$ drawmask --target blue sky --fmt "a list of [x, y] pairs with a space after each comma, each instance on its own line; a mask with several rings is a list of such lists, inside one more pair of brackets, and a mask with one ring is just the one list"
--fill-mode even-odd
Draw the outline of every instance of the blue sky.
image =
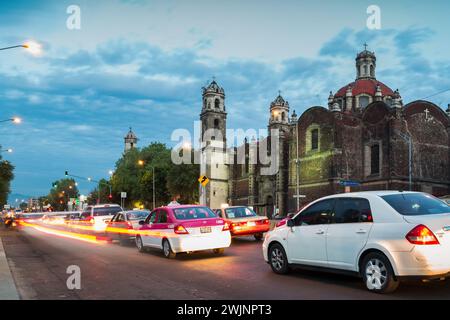
[[[142, 1], [138, 0], [68, 1], [39, 1], [17, 0], [0, 3], [0, 46], [15, 45], [31, 38], [43, 44], [43, 54], [37, 58], [19, 49], [0, 52], [0, 119], [18, 115], [25, 120], [21, 126], [4, 125], [0, 127], [0, 145], [14, 148], [15, 153], [4, 156], [16, 165], [13, 192], [32, 195], [47, 194], [52, 181], [62, 178], [66, 169], [80, 176], [106, 177], [123, 151], [123, 137], [131, 125], [140, 139], [140, 147], [157, 140], [171, 144], [170, 135], [175, 128], [192, 129], [194, 120], [198, 119], [201, 106], [201, 87], [214, 76], [225, 89], [229, 128], [266, 128], [269, 106], [279, 90], [298, 114], [313, 105], [325, 105], [330, 89], [334, 92], [355, 78], [354, 57], [365, 41], [378, 56], [377, 77], [393, 89], [399, 88], [405, 102], [426, 97], [450, 87], [449, 2], [436, 0], [419, 3], [415, 1], [300, 1], [239, 0], [220, 1], [186, 0]], [[66, 8], [73, 3], [81, 7], [81, 30], [67, 30], [66, 25]], [[376, 3], [381, 8], [382, 30], [366, 29], [367, 7]], [[450, 92], [428, 99], [444, 108], [450, 103]], [[85, 194], [95, 186], [80, 181], [80, 190]]]

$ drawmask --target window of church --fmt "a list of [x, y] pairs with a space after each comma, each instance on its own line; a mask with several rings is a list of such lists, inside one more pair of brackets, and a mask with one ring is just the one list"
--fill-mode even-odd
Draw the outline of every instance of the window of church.
[[217, 98], [216, 97], [214, 104], [215, 104], [215, 108], [218, 109], [220, 108], [220, 100]]
[[219, 128], [220, 123], [219, 119], [214, 119], [214, 128], [217, 129]]
[[282, 115], [282, 121], [284, 122], [286, 117], [285, 112], [283, 112]]
[[370, 98], [367, 96], [359, 96], [359, 107], [361, 108], [365, 108], [370, 102]]
[[316, 124], [311, 124], [306, 131], [305, 143], [306, 147], [306, 152], [319, 151], [320, 147], [320, 129], [318, 125]]
[[376, 175], [380, 173], [380, 148], [379, 144], [373, 144], [370, 149], [371, 169], [370, 171], [371, 175]]
[[319, 146], [319, 130], [317, 129], [313, 129], [311, 132], [311, 150], [318, 150]]

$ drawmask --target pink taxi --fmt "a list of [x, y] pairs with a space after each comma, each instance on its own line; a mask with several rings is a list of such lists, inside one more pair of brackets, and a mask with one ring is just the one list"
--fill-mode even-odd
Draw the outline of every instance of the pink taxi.
[[148, 248], [162, 249], [165, 257], [174, 259], [177, 253], [210, 250], [217, 254], [222, 254], [225, 248], [229, 247], [231, 243], [231, 237], [228, 224], [224, 220], [220, 218], [208, 207], [195, 205], [182, 205], [176, 206], [160, 207], [151, 212], [149, 216], [144, 220], [138, 223], [141, 225], [136, 236], [136, 246], [141, 253]]

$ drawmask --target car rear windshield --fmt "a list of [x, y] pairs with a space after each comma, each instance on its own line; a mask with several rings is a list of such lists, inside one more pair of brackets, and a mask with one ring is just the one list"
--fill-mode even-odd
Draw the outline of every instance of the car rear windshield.
[[173, 209], [173, 211], [177, 220], [192, 220], [196, 219], [213, 218], [217, 217], [212, 210], [207, 207], [188, 207], [186, 208], [181, 208]]
[[104, 207], [94, 208], [93, 216], [100, 216], [113, 215], [118, 212], [122, 211], [123, 210], [119, 207], [115, 207]]
[[127, 213], [127, 216], [128, 220], [145, 220], [149, 214], [149, 212], [145, 211], [135, 211]]
[[382, 196], [385, 201], [398, 212], [403, 215], [411, 216], [422, 215], [428, 215], [450, 213], [450, 207], [438, 199], [430, 195], [420, 193], [416, 194], [407, 193], [405, 194], [398, 194]]
[[227, 208], [225, 211], [227, 218], [233, 219], [234, 218], [238, 218], [253, 217], [258, 215], [254, 212], [254, 211], [247, 207], [238, 207], [234, 208]]

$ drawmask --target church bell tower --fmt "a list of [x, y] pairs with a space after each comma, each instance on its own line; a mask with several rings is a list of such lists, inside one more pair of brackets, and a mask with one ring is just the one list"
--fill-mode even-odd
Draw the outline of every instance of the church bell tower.
[[205, 175], [209, 179], [209, 183], [204, 187], [200, 185], [200, 203], [214, 209], [220, 208], [222, 204], [228, 203], [228, 175], [226, 132], [226, 120], [227, 116], [225, 104], [225, 96], [224, 89], [218, 85], [214, 79], [208, 86], [203, 88], [202, 100], [203, 102], [200, 117], [202, 129], [201, 144], [201, 175]]

